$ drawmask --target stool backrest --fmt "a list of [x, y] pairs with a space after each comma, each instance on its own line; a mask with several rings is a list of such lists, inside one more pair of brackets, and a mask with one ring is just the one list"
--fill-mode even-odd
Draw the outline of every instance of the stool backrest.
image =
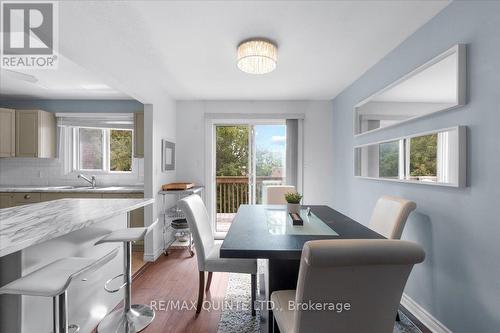
[[[405, 284], [414, 264], [422, 262], [425, 256], [423, 249], [418, 244], [406, 241], [378, 239], [380, 240], [323, 240], [306, 242], [302, 253], [296, 295], [296, 309], [294, 313], [294, 332], [392, 332], [397, 311]], [[316, 306], [314, 308], [304, 308], [304, 304]]]
[[214, 246], [214, 239], [207, 210], [200, 196], [196, 195], [191, 195], [180, 200], [178, 204], [185, 216], [192, 234], [194, 241], [199, 271], [205, 271], [205, 261], [208, 255]]
[[369, 224], [370, 228], [389, 239], [400, 239], [409, 214], [416, 209], [416, 203], [402, 198], [386, 195], [380, 198], [379, 198], [373, 211]]

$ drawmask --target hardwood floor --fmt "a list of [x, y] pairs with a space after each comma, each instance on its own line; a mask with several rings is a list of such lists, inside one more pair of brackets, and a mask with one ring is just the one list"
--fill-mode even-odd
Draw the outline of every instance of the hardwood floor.
[[132, 275], [136, 274], [145, 264], [143, 257], [144, 257], [144, 252], [142, 251], [137, 251], [133, 250], [132, 253]]
[[[191, 258], [185, 250], [171, 250], [169, 256], [162, 256], [155, 262], [148, 265], [143, 273], [134, 280], [132, 286], [132, 303], [149, 304], [153, 301], [159, 302], [164, 301], [186, 301], [190, 307], [191, 302], [196, 302], [198, 289], [198, 272], [196, 256]], [[197, 317], [194, 308], [187, 309], [157, 309], [154, 321], [142, 332], [147, 333], [216, 333], [221, 313], [221, 308], [210, 312], [203, 309]], [[210, 290], [206, 295], [206, 300], [223, 301], [227, 287], [228, 273], [214, 273]]]

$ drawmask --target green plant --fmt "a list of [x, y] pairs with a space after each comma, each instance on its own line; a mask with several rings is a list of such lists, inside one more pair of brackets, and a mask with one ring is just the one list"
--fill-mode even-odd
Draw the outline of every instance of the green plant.
[[296, 204], [300, 203], [301, 199], [302, 199], [302, 195], [297, 192], [289, 192], [285, 193], [285, 198], [288, 203]]

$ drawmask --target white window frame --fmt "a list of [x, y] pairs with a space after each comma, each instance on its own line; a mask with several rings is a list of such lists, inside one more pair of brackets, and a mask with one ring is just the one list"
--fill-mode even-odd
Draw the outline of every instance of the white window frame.
[[[135, 170], [134, 169], [133, 157], [134, 155], [134, 133], [133, 129], [113, 128], [102, 128], [82, 126], [71, 127], [71, 148], [71, 162], [72, 166], [71, 168], [72, 172], [90, 173], [107, 174], [133, 174]], [[83, 128], [103, 130], [103, 145], [102, 149], [103, 153], [103, 169], [80, 169], [80, 165], [79, 136], [79, 129]], [[131, 171], [112, 171], [110, 168], [110, 134], [112, 130], [122, 130], [131, 131], [132, 135], [132, 155]]]
[[[354, 146], [353, 160], [354, 178], [386, 181], [407, 183], [438, 186], [455, 187], [459, 188], [467, 186], [466, 166], [467, 162], [466, 139], [467, 130], [465, 126], [457, 126], [453, 127], [419, 133], [397, 138], [375, 142]], [[454, 142], [454, 152], [439, 152], [438, 150], [437, 162], [444, 166], [445, 161], [440, 161], [445, 153], [449, 156], [452, 154], [456, 156], [446, 162], [451, 165], [450, 170], [450, 174], [440, 175], [438, 170], [438, 181], [434, 182], [430, 182], [410, 179], [407, 177], [410, 173], [410, 139], [433, 134], [438, 134], [438, 138], [441, 133], [452, 131], [456, 131], [456, 142]], [[399, 141], [399, 161], [400, 165], [399, 170], [399, 179], [395, 179], [360, 175], [360, 154], [361, 148], [373, 145], [377, 145], [395, 141]], [[443, 182], [440, 178], [448, 181], [452, 172], [456, 181], [452, 182]], [[438, 139], [438, 149], [441, 144]]]

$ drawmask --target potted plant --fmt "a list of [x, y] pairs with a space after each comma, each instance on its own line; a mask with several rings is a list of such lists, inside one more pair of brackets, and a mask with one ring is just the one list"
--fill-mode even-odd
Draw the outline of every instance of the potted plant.
[[287, 209], [288, 213], [295, 213], [299, 214], [300, 210], [300, 202], [302, 198], [302, 195], [297, 192], [288, 192], [286, 193], [285, 194], [285, 199], [287, 202]]

